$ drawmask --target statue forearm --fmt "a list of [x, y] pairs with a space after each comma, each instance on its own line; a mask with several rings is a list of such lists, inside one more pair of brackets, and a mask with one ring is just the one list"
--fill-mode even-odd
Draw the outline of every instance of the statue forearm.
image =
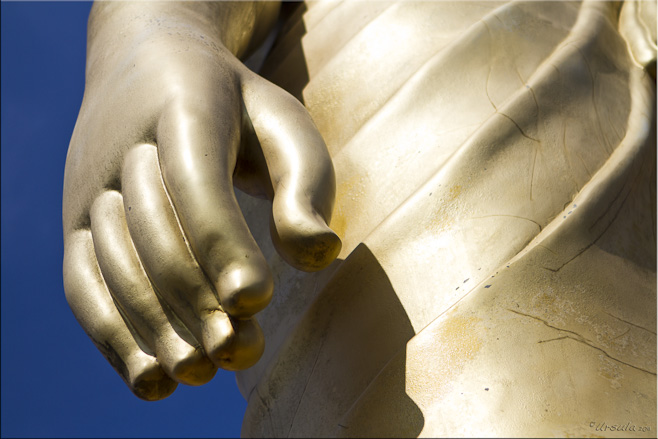
[[120, 65], [127, 53], [138, 50], [143, 44], [161, 38], [178, 43], [201, 43], [211, 47], [223, 46], [234, 55], [239, 58], [243, 57], [260, 45], [275, 23], [279, 12], [280, 2], [249, 2], [245, 1], [233, 2], [99, 2], [95, 3], [90, 14], [88, 28], [87, 67], [87, 81], [96, 69]]

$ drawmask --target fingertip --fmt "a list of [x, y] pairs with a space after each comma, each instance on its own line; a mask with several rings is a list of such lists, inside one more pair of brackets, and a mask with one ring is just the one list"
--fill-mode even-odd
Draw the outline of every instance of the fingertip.
[[219, 278], [217, 289], [222, 309], [232, 317], [239, 319], [249, 318], [266, 307], [271, 300], [273, 292], [273, 277], [262, 255], [252, 255], [250, 259], [232, 265], [228, 271]]
[[202, 351], [191, 346], [187, 345], [186, 349], [182, 349], [178, 352], [174, 354], [170, 354], [168, 359], [162, 361], [164, 370], [171, 378], [179, 383], [192, 386], [199, 386], [207, 383], [215, 376], [217, 369], [210, 359], [206, 357]]
[[155, 401], [164, 399], [171, 395], [177, 387], [177, 383], [164, 373], [162, 369], [155, 359], [142, 360], [139, 365], [131, 365], [130, 378], [128, 384], [134, 394], [141, 399], [148, 401]]
[[135, 395], [141, 399], [149, 401], [164, 399], [173, 393], [177, 386], [176, 382], [167, 376], [156, 359], [142, 350], [139, 343], [116, 307], [101, 275], [94, 251], [91, 230], [81, 230], [67, 236], [65, 241], [64, 278], [66, 297], [76, 318], [100, 351]]
[[263, 354], [265, 339], [258, 322], [253, 318], [245, 320], [230, 319], [226, 314], [220, 311], [215, 311], [206, 321], [206, 329], [204, 333], [204, 344], [207, 354], [216, 366], [226, 370], [233, 371], [243, 370], [256, 364]]
[[310, 249], [310, 257], [305, 252], [300, 258], [299, 265], [301, 270], [310, 272], [322, 270], [332, 263], [336, 259], [340, 252], [342, 247], [342, 242], [336, 233], [327, 226], [326, 229], [312, 237], [313, 243]]
[[342, 245], [340, 238], [326, 223], [320, 215], [313, 213], [307, 213], [301, 210], [289, 207], [285, 209], [274, 209], [270, 225], [271, 236], [275, 247], [284, 260], [297, 269], [309, 272], [317, 271], [325, 268], [334, 261], [340, 252]]

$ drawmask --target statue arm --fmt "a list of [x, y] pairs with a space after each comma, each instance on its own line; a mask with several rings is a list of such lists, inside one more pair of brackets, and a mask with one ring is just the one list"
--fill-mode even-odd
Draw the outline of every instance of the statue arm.
[[276, 18], [276, 4], [241, 2], [157, 2], [99, 2], [93, 6], [89, 22], [85, 95], [69, 147], [65, 173], [63, 204], [64, 248], [64, 283], [67, 300], [81, 326], [137, 396], [152, 400], [167, 397], [179, 383], [198, 385], [210, 380], [218, 367], [236, 371], [253, 365], [263, 352], [263, 335], [253, 315], [265, 307], [272, 297], [273, 282], [267, 263], [250, 234], [233, 193], [233, 185], [272, 200], [271, 231], [274, 244], [285, 260], [300, 269], [317, 270], [329, 264], [339, 253], [340, 241], [328, 226], [336, 187], [333, 166], [321, 136], [303, 106], [287, 93], [247, 69], [238, 59], [252, 48]]
[[280, 6], [280, 2], [251, 2], [247, 1], [227, 2], [163, 2], [136, 1], [132, 2], [97, 2], [93, 5], [88, 22], [88, 63], [94, 61], [94, 55], [107, 55], [108, 45], [136, 45], [148, 36], [174, 33], [178, 36], [209, 38], [215, 43], [219, 43], [237, 57], [241, 58], [258, 47], [272, 28], [277, 18]]

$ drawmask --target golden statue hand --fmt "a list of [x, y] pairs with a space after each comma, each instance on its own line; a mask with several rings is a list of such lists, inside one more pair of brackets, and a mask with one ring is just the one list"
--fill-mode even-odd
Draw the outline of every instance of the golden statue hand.
[[223, 7], [237, 9], [244, 21], [255, 13], [251, 4], [202, 3], [127, 4], [110, 2], [95, 6], [91, 16], [85, 96], [68, 152], [64, 186], [64, 282], [67, 299], [78, 321], [137, 396], [151, 400], [171, 395], [178, 382], [197, 386], [210, 380], [218, 367], [236, 371], [254, 365], [264, 350], [264, 337], [253, 315], [264, 308], [272, 298], [273, 280], [266, 262], [249, 231], [233, 193], [233, 183], [250, 193], [272, 199], [272, 239], [283, 258], [297, 268], [314, 271], [328, 265], [340, 251], [340, 239], [328, 228], [335, 192], [334, 170], [324, 143], [304, 107], [287, 93], [248, 70], [236, 57], [249, 44], [215, 25], [222, 22]]

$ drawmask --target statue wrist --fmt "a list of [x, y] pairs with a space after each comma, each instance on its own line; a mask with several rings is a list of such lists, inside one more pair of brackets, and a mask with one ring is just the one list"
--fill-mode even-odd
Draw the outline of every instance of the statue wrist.
[[211, 45], [221, 46], [240, 59], [258, 46], [276, 22], [279, 10], [279, 2], [222, 2], [139, 2], [96, 2], [91, 10], [88, 26], [88, 35], [87, 62], [88, 66], [99, 63], [110, 66], [114, 65], [132, 51], [138, 50], [141, 44], [160, 38], [169, 38], [173, 42], [190, 40], [204, 41]]

